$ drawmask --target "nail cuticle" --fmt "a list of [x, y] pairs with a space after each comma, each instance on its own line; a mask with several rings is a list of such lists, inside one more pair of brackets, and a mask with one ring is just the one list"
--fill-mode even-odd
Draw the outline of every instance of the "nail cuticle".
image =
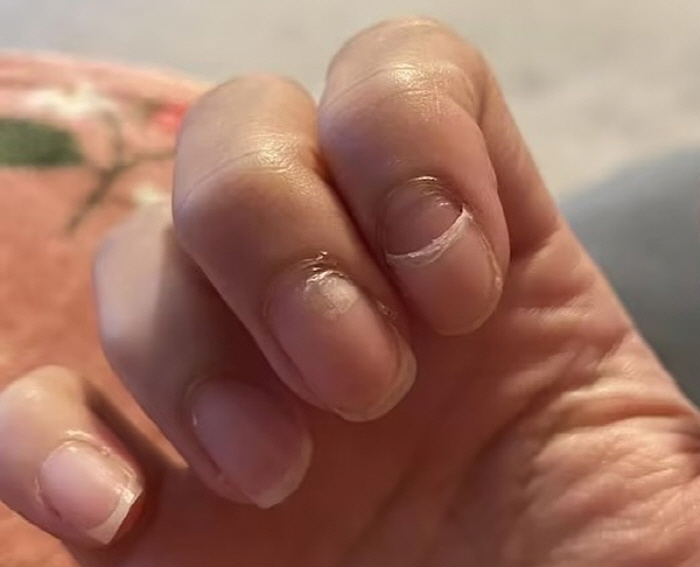
[[[460, 199], [434, 176], [421, 176], [410, 180], [393, 188], [384, 199], [383, 211], [378, 216], [380, 224], [381, 246], [387, 263], [392, 266], [422, 266], [435, 262], [464, 231], [467, 225], [474, 219]], [[432, 225], [436, 223], [445, 225], [436, 233]], [[426, 227], [430, 225], [429, 234], [425, 235]], [[452, 217], [446, 225], [446, 218]], [[415, 240], [420, 233], [420, 240]], [[416, 231], [419, 226], [425, 227]]]
[[272, 279], [267, 292], [264, 296], [260, 313], [269, 337], [276, 347], [279, 356], [284, 365], [288, 380], [293, 383], [298, 390], [298, 394], [308, 402], [322, 409], [332, 410], [319, 399], [318, 395], [307, 383], [297, 365], [289, 354], [283, 347], [270, 322], [271, 318], [270, 313], [275, 300], [283, 281], [297, 274], [308, 274], [307, 278], [325, 272], [336, 272], [341, 275], [345, 275], [339, 268], [339, 263], [328, 251], [321, 251], [314, 255], [303, 258], [289, 264], [278, 272]]
[[438, 260], [464, 233], [467, 227], [474, 219], [464, 206], [461, 213], [449, 228], [425, 246], [415, 251], [398, 254], [386, 253], [387, 260], [390, 265], [399, 266], [411, 266], [418, 267], [431, 264]]

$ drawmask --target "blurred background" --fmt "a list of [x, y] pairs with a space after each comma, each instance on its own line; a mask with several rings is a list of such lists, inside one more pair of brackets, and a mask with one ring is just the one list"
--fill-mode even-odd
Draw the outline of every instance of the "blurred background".
[[700, 0], [0, 0], [0, 47], [34, 51], [58, 51], [90, 58], [173, 70], [215, 83], [240, 74], [263, 71], [293, 76], [317, 95], [322, 91], [327, 62], [349, 36], [380, 20], [419, 13], [443, 20], [482, 48], [494, 66], [511, 105], [552, 192], [560, 198], [569, 222], [608, 277], [657, 353], [696, 401], [700, 402], [697, 337], [700, 332], [700, 265], [697, 222], [700, 153]]
[[603, 177], [624, 163], [697, 142], [700, 132], [700, 3], [696, 0], [402, 0], [78, 0], [0, 0], [0, 38], [3, 47], [36, 50], [56, 50], [97, 58], [175, 69], [213, 82], [244, 73], [263, 70], [294, 76], [315, 93], [321, 92], [326, 63], [345, 38], [377, 20], [416, 12], [444, 20], [480, 46], [490, 58], [552, 190], [559, 195]]

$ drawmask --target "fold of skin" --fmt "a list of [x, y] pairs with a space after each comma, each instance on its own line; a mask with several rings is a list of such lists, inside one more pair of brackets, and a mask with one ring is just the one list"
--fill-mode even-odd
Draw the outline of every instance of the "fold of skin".
[[421, 367], [415, 388], [393, 412], [375, 423], [350, 424], [316, 410], [310, 416], [317, 449], [309, 476], [288, 502], [267, 511], [229, 504], [211, 495], [189, 476], [174, 467], [166, 473], [152, 509], [133, 537], [110, 551], [78, 556], [88, 565], [130, 567], [153, 564], [188, 565], [347, 566], [411, 565], [440, 566], [650, 566], [681, 567], [697, 561], [698, 441], [698, 417], [632, 327], [613, 294], [566, 227], [560, 227], [541, 247], [513, 260], [500, 305], [486, 325], [469, 338], [444, 339], [418, 331], [414, 338]]
[[[92, 567], [193, 566], [376, 567], [390, 565], [438, 567], [572, 567], [598, 565], [613, 567], [688, 567], [698, 563], [698, 417], [637, 334], [600, 274], [583, 253], [566, 227], [559, 226], [537, 245], [512, 257], [499, 307], [486, 324], [470, 337], [440, 338], [415, 324], [412, 340], [420, 366], [415, 387], [394, 411], [375, 423], [353, 424], [314, 409], [309, 412], [316, 450], [309, 476], [289, 502], [267, 511], [229, 503], [206, 490], [175, 458], [169, 459], [151, 486], [147, 512], [132, 534], [115, 547], [101, 551], [72, 550], [76, 561], [65, 556], [59, 545], [13, 516], [0, 523], [0, 564], [61, 567], [78, 563]], [[105, 365], [96, 348], [86, 349], [65, 332], [41, 356], [85, 365], [80, 370], [106, 376]], [[118, 407], [126, 407], [126, 394], [111, 382], [107, 392]], [[46, 305], [59, 329], [70, 317]], [[88, 296], [86, 285], [80, 288], [80, 302]]]

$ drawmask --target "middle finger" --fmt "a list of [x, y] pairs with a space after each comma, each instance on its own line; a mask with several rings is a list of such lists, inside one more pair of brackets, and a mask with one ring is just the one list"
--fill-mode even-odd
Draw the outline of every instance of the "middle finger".
[[368, 252], [337, 197], [325, 182], [316, 140], [315, 106], [308, 94], [295, 84], [278, 78], [254, 77], [226, 83], [203, 98], [188, 115], [179, 143], [174, 196], [174, 221], [179, 240], [257, 342], [278, 375], [303, 398], [352, 420], [374, 419], [392, 408], [409, 388], [415, 375], [415, 362], [408, 346], [397, 329], [397, 319], [387, 313], [399, 314], [400, 304]]

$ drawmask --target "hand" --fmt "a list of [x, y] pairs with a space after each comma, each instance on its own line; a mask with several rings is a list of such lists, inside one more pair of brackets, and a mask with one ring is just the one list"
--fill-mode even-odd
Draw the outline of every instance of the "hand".
[[349, 42], [332, 61], [326, 90], [318, 107], [298, 84], [262, 75], [228, 82], [205, 96], [188, 115], [179, 144], [173, 212], [155, 208], [138, 214], [110, 236], [97, 257], [95, 276], [104, 348], [116, 372], [180, 455], [130, 429], [105, 392], [94, 393], [67, 370], [46, 367], [15, 382], [0, 396], [0, 495], [29, 520], [66, 541], [81, 563], [93, 566], [364, 566], [690, 566], [699, 562], [698, 413], [680, 393], [639, 336], [603, 278], [560, 217], [511, 118], [492, 75], [478, 52], [434, 21], [408, 20], [374, 26]]

